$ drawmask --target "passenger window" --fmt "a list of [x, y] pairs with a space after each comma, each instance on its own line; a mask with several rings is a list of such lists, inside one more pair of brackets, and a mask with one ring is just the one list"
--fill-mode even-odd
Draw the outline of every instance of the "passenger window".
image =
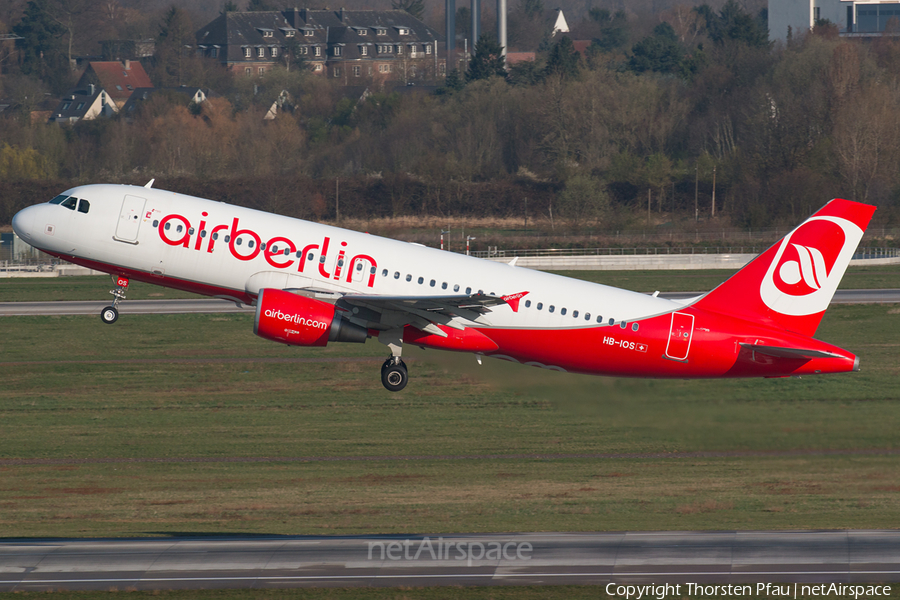
[[586, 321], [589, 321], [591, 316], [590, 313], [585, 313], [585, 315], [584, 317]]
[[357, 271], [361, 271], [363, 267], [363, 265], [360, 261], [360, 263], [357, 263], [356, 268]]
[[171, 223], [167, 222], [164, 227], [164, 228], [167, 232], [170, 228], [171, 227]]
[[623, 321], [621, 323], [620, 321], [620, 326], [623, 330], [624, 329], [627, 327], [627, 322]]
[[377, 269], [375, 268], [377, 267], [372, 266], [370, 269], [370, 274], [375, 274]]
[[[277, 253], [277, 245], [271, 247], [271, 252], [274, 253], [272, 254]], [[203, 237], [204, 233], [204, 232], [201, 231], [201, 237]]]
[[537, 310], [542, 310], [543, 306], [543, 304], [539, 302], [537, 305]]
[[242, 245], [242, 240], [241, 238], [237, 238], [235, 242], [238, 246]]
[[78, 199], [74, 197], [70, 197], [61, 203], [62, 206], [70, 210], [75, 210]]
[[195, 231], [193, 227], [190, 227], [188, 231], [189, 235], [193, 235]]
[[458, 292], [460, 288], [459, 284], [455, 284], [453, 290], [454, 292]]
[[158, 227], [159, 223], [159, 221], [158, 220], [154, 220], [152, 224], [152, 225], [154, 228]]
[[289, 248], [285, 248], [283, 253], [285, 257], [286, 256], [289, 256], [290, 252], [290, 250]]
[[471, 287], [467, 287], [465, 291], [466, 294], [469, 295], [471, 294]]
[[383, 277], [387, 277], [388, 275], [388, 270], [386, 269], [384, 269], [382, 273]]
[[610, 325], [614, 325], [615, 324], [615, 320], [612, 318], [611, 317], [608, 321], [609, 326]]
[[424, 283], [424, 279], [423, 277], [419, 277], [417, 281], [418, 281], [418, 284], [422, 284]]
[[446, 289], [445, 290], [448, 288], [448, 284], [445, 282], [443, 282], [442, 285], [442, 289]]
[[555, 307], [554, 305], [550, 305], [548, 309], [550, 313], [553, 313], [555, 311]]
[[596, 322], [602, 324], [603, 318], [602, 316], [598, 315], [596, 319]]
[[561, 311], [561, 315], [565, 315], [567, 313], [567, 309], [566, 308], [562, 308]]
[[526, 300], [525, 305], [526, 308], [529, 308], [531, 306], [531, 302], [530, 300]]
[[324, 264], [326, 260], [326, 256], [324, 255], [322, 255], [321, 257], [320, 255], [319, 262], [322, 264]]
[[205, 238], [207, 234], [207, 231], [205, 230], [201, 230], [200, 232], [200, 236], [201, 238]]
[[399, 279], [400, 275], [399, 271], [394, 273], [394, 278], [397, 279]]
[[407, 282], [411, 282], [412, 280], [412, 278], [411, 274], [407, 274], [406, 276], [406, 280]]
[[224, 241], [225, 243], [229, 243], [231, 238], [230, 239], [230, 235], [226, 235], [224, 238]]
[[484, 293], [484, 291], [480, 289], [478, 290], [478, 294], [483, 295]]
[[338, 266], [341, 267], [342, 267], [344, 263], [343, 259], [339, 259], [341, 260], [338, 260]]
[[430, 279], [430, 287], [434, 287], [436, 283], [436, 280], [432, 279], [431, 281]]
[[314, 260], [314, 255], [311, 251], [308, 255], [307, 260], [310, 261]]
[[574, 312], [573, 310], [573, 318], [577, 318], [578, 317], [579, 311], [575, 310]]
[[77, 211], [83, 213], [87, 214], [89, 211], [90, 207], [90, 203], [86, 200], [81, 199], [79, 203]]
[[632, 326], [632, 331], [637, 332], [639, 328], [639, 324], [637, 323], [633, 323]]
[[256, 243], [252, 240], [248, 240], [248, 246], [249, 248], [253, 248], [255, 244]]
[[[260, 243], [260, 250], [265, 250], [266, 248], [266, 244], [264, 243]], [[247, 243], [249, 247], [253, 247], [254, 243], [251, 239], [251, 241]]]

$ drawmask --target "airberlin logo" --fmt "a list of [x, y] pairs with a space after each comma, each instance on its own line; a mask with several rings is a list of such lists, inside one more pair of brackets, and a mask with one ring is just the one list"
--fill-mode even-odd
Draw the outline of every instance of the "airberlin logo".
[[[251, 228], [241, 228], [239, 218], [234, 217], [230, 225], [207, 223], [209, 213], [203, 212], [196, 229], [187, 217], [176, 214], [166, 215], [159, 220], [157, 230], [162, 241], [171, 246], [180, 246], [188, 250], [210, 253], [224, 245], [231, 256], [240, 261], [252, 261], [261, 255], [270, 266], [277, 269], [295, 268], [300, 273], [315, 274], [315, 269], [323, 279], [363, 282], [370, 288], [374, 286], [377, 263], [372, 256], [365, 254], [350, 255], [347, 251], [348, 242], [344, 241], [332, 245], [332, 238], [325, 236], [320, 243], [296, 244], [291, 238], [277, 235], [266, 240]], [[329, 246], [338, 246], [336, 258], [333, 252], [329, 261]]]
[[809, 219], [782, 240], [760, 287], [761, 300], [771, 309], [782, 314], [792, 316], [805, 316], [825, 311], [863, 233], [859, 227], [846, 219], [830, 216], [822, 216]]
[[267, 309], [265, 312], [266, 317], [284, 321], [300, 325], [301, 326], [316, 329], [327, 329], [329, 324], [323, 321], [312, 320], [296, 314], [292, 314], [284, 313], [280, 310]]

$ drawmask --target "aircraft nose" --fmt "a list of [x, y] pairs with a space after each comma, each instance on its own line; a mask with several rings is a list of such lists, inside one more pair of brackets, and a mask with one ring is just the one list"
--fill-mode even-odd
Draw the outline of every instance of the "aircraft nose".
[[28, 207], [16, 213], [12, 220], [12, 227], [16, 234], [25, 241], [30, 241], [33, 237], [33, 230], [36, 213], [35, 207]]

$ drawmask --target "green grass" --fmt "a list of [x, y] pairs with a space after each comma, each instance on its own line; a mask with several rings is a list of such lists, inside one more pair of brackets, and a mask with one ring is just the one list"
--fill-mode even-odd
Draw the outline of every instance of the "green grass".
[[[561, 374], [490, 360], [479, 368], [471, 356], [429, 351], [410, 353], [411, 384], [406, 391], [393, 395], [382, 389], [377, 370], [384, 351], [380, 344], [332, 345], [322, 349], [287, 348], [253, 336], [250, 315], [125, 316], [112, 328], [91, 317], [8, 317], [0, 320], [4, 339], [0, 355], [0, 536], [100, 536], [241, 533], [317, 534], [674, 529], [893, 528], [900, 519], [900, 465], [895, 456], [870, 453], [895, 449], [898, 424], [897, 350], [900, 310], [891, 306], [834, 306], [826, 315], [818, 336], [859, 353], [863, 368], [860, 373], [797, 379], [694, 381], [625, 380]], [[229, 462], [160, 462], [77, 463], [77, 459], [231, 459], [243, 457], [320, 458], [637, 453], [730, 452], [756, 452], [748, 456], [601, 458], [507, 458]], [[71, 464], [10, 464], [9, 459], [73, 459]], [[828, 450], [865, 451], [861, 454], [821, 454]]]

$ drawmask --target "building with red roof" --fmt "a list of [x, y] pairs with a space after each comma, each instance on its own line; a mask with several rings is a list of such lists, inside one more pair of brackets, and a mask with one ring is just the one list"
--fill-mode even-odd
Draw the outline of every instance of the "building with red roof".
[[154, 88], [152, 82], [140, 63], [136, 61], [125, 60], [123, 61], [91, 61], [75, 87], [79, 88], [86, 88], [92, 84], [104, 90], [119, 109], [124, 105], [136, 88]]

